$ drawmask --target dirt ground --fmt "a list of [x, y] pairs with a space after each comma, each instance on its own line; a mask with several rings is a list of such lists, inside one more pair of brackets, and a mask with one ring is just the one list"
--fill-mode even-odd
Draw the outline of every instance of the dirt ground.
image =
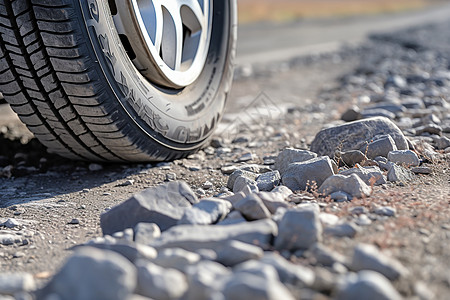
[[[230, 98], [230, 103], [224, 126], [248, 115], [248, 106], [262, 96], [282, 111], [283, 117], [274, 119], [268, 118], [260, 123], [250, 119], [243, 122], [247, 127], [236, 137], [244, 139], [244, 143], [226, 144], [227, 151], [217, 151], [218, 135], [211, 146], [187, 159], [161, 164], [121, 165], [92, 165], [86, 162], [72, 162], [47, 153], [32, 137], [5, 104], [0, 108], [0, 156], [5, 162], [24, 167], [8, 178], [7, 173], [0, 177], [0, 223], [14, 217], [21, 225], [14, 229], [0, 228], [0, 233], [14, 233], [17, 241], [12, 245], [0, 245], [0, 263], [2, 271], [24, 271], [33, 273], [42, 285], [56, 272], [71, 253], [71, 247], [102, 235], [99, 225], [99, 216], [106, 209], [122, 202], [135, 193], [173, 178], [184, 180], [199, 193], [203, 193], [200, 189], [207, 180], [213, 183], [213, 188], [204, 190], [204, 198], [217, 194], [226, 185], [227, 177], [222, 171], [223, 166], [235, 165], [238, 158], [248, 150], [257, 156], [252, 162], [261, 164], [277, 155], [278, 151], [288, 146], [306, 148], [322, 126], [339, 118], [342, 113], [355, 102], [351, 94], [335, 96], [334, 92], [339, 89], [341, 77], [355, 69], [361, 58], [356, 51], [346, 55], [332, 55], [324, 57], [312, 57], [284, 70], [280, 68], [236, 80]], [[425, 285], [438, 299], [445, 299], [450, 293], [450, 255], [448, 248], [450, 237], [450, 165], [447, 160], [428, 165], [433, 169], [432, 175], [418, 176], [414, 181], [402, 186], [392, 184], [376, 188], [370, 198], [344, 203], [335, 203], [323, 198], [318, 200], [323, 210], [349, 219], [353, 218], [350, 209], [356, 206], [371, 208], [375, 205], [388, 205], [397, 208], [397, 216], [393, 218], [380, 218], [364, 228], [354, 239], [327, 238], [325, 244], [346, 256], [358, 241], [372, 243], [390, 253], [404, 264], [410, 272], [410, 277], [394, 284], [406, 296], [411, 296]]]

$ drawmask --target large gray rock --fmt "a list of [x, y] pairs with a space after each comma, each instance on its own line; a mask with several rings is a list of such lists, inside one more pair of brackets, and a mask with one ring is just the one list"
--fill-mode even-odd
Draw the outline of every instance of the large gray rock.
[[226, 281], [231, 276], [231, 271], [219, 263], [211, 261], [200, 261], [198, 264], [186, 267], [185, 273], [188, 279], [189, 288], [183, 299], [188, 300], [212, 300], [217, 294], [221, 295], [221, 291]]
[[136, 285], [137, 274], [135, 266], [124, 257], [114, 252], [87, 247], [83, 247], [76, 252], [66, 263], [42, 292], [44, 295], [55, 294], [62, 300], [96, 300], [100, 299], [119, 300], [127, 299], [134, 292]]
[[278, 281], [268, 280], [262, 277], [247, 273], [240, 273], [231, 277], [224, 287], [222, 292], [225, 299], [230, 300], [255, 299], [262, 300], [277, 300], [281, 299], [286, 300], [293, 300], [295, 299], [286, 287]]
[[291, 190], [287, 187], [282, 185], [277, 187], [273, 190], [272, 189], [272, 193], [280, 194], [282, 196], [283, 200], [287, 198], [291, 195], [293, 194], [292, 190]]
[[400, 129], [389, 119], [381, 117], [376, 117], [374, 118], [366, 119], [345, 124], [321, 130], [316, 136], [311, 145], [311, 150], [319, 155], [319, 156], [326, 155], [330, 157], [334, 157], [335, 151], [338, 150], [343, 151], [358, 150], [364, 145], [375, 137], [381, 135], [390, 135], [395, 142], [397, 149], [404, 150], [408, 149], [408, 144], [406, 139]]
[[393, 151], [389, 152], [388, 156], [388, 160], [397, 164], [409, 167], [414, 166], [412, 167], [419, 166], [420, 162], [420, 161], [416, 153], [410, 150], [404, 150], [402, 151]]
[[233, 205], [235, 210], [239, 211], [246, 219], [251, 221], [256, 220], [264, 219], [266, 218], [270, 218], [271, 215], [269, 211], [257, 194], [253, 193]]
[[199, 202], [195, 204], [190, 208], [186, 209], [183, 216], [177, 224], [190, 224], [207, 225], [214, 224], [222, 220], [227, 216], [231, 209], [232, 205], [229, 201], [223, 200], [216, 198], [211, 199], [204, 199]]
[[407, 182], [413, 179], [414, 178], [414, 174], [412, 172], [405, 168], [399, 165], [393, 164], [390, 168], [387, 174], [387, 177], [388, 181], [393, 182]]
[[157, 253], [155, 249], [151, 247], [146, 245], [127, 242], [121, 241], [117, 243], [102, 242], [90, 241], [85, 245], [79, 246], [75, 246], [73, 249], [81, 248], [87, 246], [103, 250], [107, 250], [115, 252], [121, 255], [126, 258], [133, 263], [140, 259], [151, 259], [156, 257]]
[[363, 167], [357, 164], [355, 168], [353, 168], [340, 172], [340, 175], [343, 175], [348, 176], [352, 174], [355, 174], [363, 180], [366, 184], [370, 186], [374, 185], [376, 186], [384, 184], [386, 184], [386, 180], [382, 172], [379, 167], [375, 166], [369, 167]]
[[367, 160], [367, 158], [364, 153], [358, 150], [349, 150], [351, 151], [343, 152], [341, 154], [341, 158], [342, 160], [347, 166], [352, 167], [359, 163], [360, 163]]
[[364, 196], [371, 196], [372, 188], [365, 183], [358, 175], [354, 174], [350, 174], [349, 176], [342, 175], [334, 175], [328, 178], [320, 187], [318, 191], [325, 195], [329, 195], [335, 192], [342, 191], [354, 197], [361, 198]]
[[217, 251], [217, 257], [216, 261], [219, 262], [225, 266], [231, 267], [249, 260], [255, 259], [259, 259], [263, 256], [264, 252], [260, 247], [253, 245], [233, 240], [228, 242], [220, 247]]
[[260, 261], [261, 262], [272, 266], [275, 268], [282, 283], [292, 285], [298, 287], [310, 287], [314, 282], [314, 272], [311, 270], [303, 266], [298, 264], [294, 264], [290, 262], [280, 255], [273, 252], [266, 252], [264, 256]]
[[444, 150], [450, 147], [450, 138], [443, 136], [441, 137], [435, 138], [433, 139], [436, 147], [439, 150]]
[[199, 249], [216, 249], [222, 245], [232, 240], [237, 240], [242, 242], [256, 245], [264, 249], [269, 249], [271, 246], [271, 241], [278, 233], [278, 229], [276, 223], [269, 219], [265, 219], [259, 221], [243, 223], [232, 225], [199, 226], [197, 225], [181, 225], [174, 227], [163, 233], [160, 238], [153, 241], [149, 244], [157, 249], [168, 248], [182, 248], [189, 251], [195, 251]]
[[278, 208], [283, 207], [283, 208], [287, 208], [289, 207], [289, 203], [288, 202], [284, 200], [284, 196], [282, 193], [268, 192], [260, 192], [256, 195], [260, 198], [271, 214], [275, 214]]
[[242, 215], [239, 211], [236, 211], [234, 210], [222, 221], [217, 224], [218, 225], [230, 225], [247, 222], [247, 221]]
[[402, 276], [406, 275], [408, 272], [402, 264], [396, 260], [385, 255], [381, 252], [374, 246], [369, 244], [360, 244], [354, 248], [354, 252], [351, 263], [351, 269], [355, 271], [368, 270], [375, 271], [382, 274], [390, 280], [395, 280]]
[[273, 265], [266, 264], [258, 260], [250, 260], [233, 267], [234, 275], [238, 275], [236, 274], [243, 273], [250, 274], [258, 276], [264, 278], [269, 281], [279, 281], [278, 273]]
[[271, 191], [277, 186], [280, 184], [281, 179], [279, 171], [275, 170], [277, 171], [267, 172], [259, 176], [256, 181], [259, 191]]
[[285, 149], [281, 152], [280, 152], [277, 158], [275, 163], [274, 168], [279, 171], [282, 176], [288, 168], [291, 163], [302, 162], [312, 159], [317, 157], [317, 154], [313, 152], [305, 150], [295, 149]]
[[36, 288], [35, 281], [32, 274], [26, 273], [3, 273], [3, 271], [0, 275], [0, 295], [14, 295], [23, 292], [28, 292], [32, 291]]
[[282, 176], [282, 180], [283, 184], [293, 191], [304, 190], [308, 189], [308, 184], [311, 185], [315, 182], [319, 186], [330, 176], [334, 175], [334, 171], [332, 162], [329, 157], [324, 156], [303, 162], [290, 164], [289, 166]]
[[324, 234], [329, 235], [336, 237], [347, 237], [352, 238], [358, 233], [359, 229], [357, 225], [352, 222], [343, 222], [330, 226], [326, 227], [324, 231]]
[[256, 173], [240, 169], [238, 169], [231, 174], [228, 179], [227, 184], [228, 189], [233, 190], [235, 182], [238, 177], [244, 177], [252, 180], [256, 180], [256, 179], [259, 175]]
[[234, 193], [237, 193], [243, 191], [248, 188], [249, 189], [253, 192], [258, 192], [259, 190], [258, 185], [256, 181], [242, 176], [238, 176], [240, 177], [237, 177], [234, 183], [233, 190]]
[[374, 141], [371, 142], [366, 145], [363, 145], [360, 150], [361, 151], [370, 159], [374, 159], [374, 158], [379, 156], [386, 157], [390, 151], [394, 151], [397, 150], [397, 147], [394, 140], [393, 139], [390, 135], [384, 135], [379, 137], [375, 137]]
[[319, 265], [320, 264], [329, 267], [333, 266], [335, 263], [344, 264], [346, 261], [346, 257], [333, 250], [325, 246], [320, 244], [316, 244], [311, 250], [311, 253]]
[[187, 279], [184, 274], [177, 270], [168, 268], [169, 269], [163, 268], [152, 263], [144, 261], [140, 261], [137, 265], [138, 275], [138, 281], [137, 292], [141, 295], [151, 298], [165, 300], [171, 300], [180, 299], [188, 289]]
[[153, 263], [161, 267], [166, 268], [171, 268], [176, 269], [182, 272], [187, 266], [192, 265], [197, 263], [201, 260], [201, 256], [199, 254], [192, 252], [179, 248], [166, 248], [168, 249], [163, 249], [159, 251], [156, 257], [150, 260]]
[[282, 218], [279, 225], [279, 233], [275, 240], [275, 249], [284, 250], [284, 249], [293, 251], [301, 249], [307, 249], [316, 243], [321, 241], [322, 237], [322, 225], [319, 218], [319, 207], [298, 207], [287, 211]]
[[143, 244], [147, 244], [154, 239], [160, 237], [161, 233], [161, 231], [157, 224], [153, 223], [138, 223], [134, 228], [134, 241], [137, 243]]
[[127, 228], [134, 228], [139, 222], [156, 223], [160, 228], [163, 231], [175, 225], [182, 217], [185, 210], [193, 204], [198, 202], [196, 195], [185, 182], [175, 181], [147, 189], [135, 195], [126, 201], [119, 205], [102, 214], [100, 218], [103, 233], [109, 235]]
[[356, 275], [352, 274], [347, 275], [347, 276], [340, 285], [335, 299], [340, 300], [358, 300], [362, 299], [369, 300], [398, 300], [403, 299], [401, 296], [387, 279], [379, 273], [371, 271], [362, 271]]
[[220, 198], [229, 202], [233, 205], [239, 201], [243, 199], [247, 196], [244, 192], [240, 191], [242, 192], [235, 193], [231, 195], [228, 195], [226, 196]]

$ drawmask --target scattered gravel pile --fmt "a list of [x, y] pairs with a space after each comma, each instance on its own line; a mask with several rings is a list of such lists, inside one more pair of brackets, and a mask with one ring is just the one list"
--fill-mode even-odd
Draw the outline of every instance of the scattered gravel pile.
[[[260, 164], [246, 164], [257, 159], [252, 152], [232, 150], [231, 142], [217, 139], [196, 158], [206, 154], [225, 157], [233, 151], [236, 159], [223, 165], [220, 171], [228, 176], [227, 181], [212, 197], [206, 197], [206, 190], [214, 188], [210, 181], [202, 182], [202, 188], [194, 191], [186, 182], [176, 180], [176, 174], [168, 175], [165, 183], [136, 194], [124, 202], [103, 212], [100, 218], [100, 224], [104, 235], [75, 248], [75, 252], [46, 286], [36, 292], [37, 298], [49, 300], [82, 299], [299, 299], [402, 299], [405, 295], [428, 300], [434, 296], [423, 284], [414, 282], [411, 271], [388, 253], [370, 244], [358, 243], [347, 253], [326, 246], [327, 239], [349, 240], [364, 234], [365, 226], [398, 216], [396, 208], [391, 206], [353, 206], [348, 211], [350, 216], [325, 208], [330, 203], [348, 202], [369, 203], [375, 190], [405, 185], [432, 172], [433, 163], [448, 163], [450, 152], [450, 103], [446, 100], [450, 92], [450, 48], [438, 45], [432, 49], [426, 46], [428, 37], [426, 28], [395, 35], [405, 38], [376, 37], [375, 50], [370, 51], [356, 72], [343, 78], [341, 89], [335, 93], [355, 95], [355, 106], [342, 113], [342, 119], [319, 131], [308, 148], [304, 143], [274, 153], [259, 160]], [[0, 274], [0, 295], [13, 296], [19, 299], [31, 299], [37, 284], [30, 274], [5, 274]], [[0, 223], [0, 244], [5, 246], [25, 242], [12, 232], [19, 224], [10, 219]], [[202, 168], [185, 160], [185, 168], [193, 172]], [[250, 144], [250, 140], [236, 139], [233, 144]], [[102, 166], [91, 165], [93, 172]], [[256, 144], [251, 149], [263, 146]]]
[[[344, 299], [357, 299], [365, 289], [373, 290], [375, 294], [386, 299], [402, 298], [389, 281], [407, 276], [408, 272], [399, 262], [383, 254], [373, 246], [361, 244], [356, 247], [353, 254], [344, 255], [331, 250], [321, 243], [327, 233], [337, 235], [346, 230], [339, 220], [334, 227], [323, 221], [320, 206], [313, 202], [297, 204], [289, 200], [290, 191], [282, 186], [270, 192], [252, 192], [248, 187], [235, 195], [223, 194], [211, 199], [198, 199], [195, 194], [183, 181], [173, 181], [144, 191], [102, 214], [101, 225], [105, 236], [92, 240], [82, 247], [77, 246], [74, 254], [48, 284], [36, 294], [41, 299], [248, 299], [257, 295], [258, 299], [284, 299], [313, 298], [322, 294]], [[35, 285], [33, 278], [26, 274], [16, 274], [7, 278], [0, 287], [2, 293], [14, 295], [32, 290]], [[315, 257], [316, 262], [308, 264], [294, 263], [311, 256]]]

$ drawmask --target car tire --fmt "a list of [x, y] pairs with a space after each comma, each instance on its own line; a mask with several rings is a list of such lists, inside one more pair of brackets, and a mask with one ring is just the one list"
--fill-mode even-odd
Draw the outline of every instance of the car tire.
[[[110, 1], [92, 0], [0, 0], [0, 92], [20, 118], [49, 151], [71, 159], [95, 161], [134, 162], [165, 161], [185, 157], [204, 146], [221, 118], [232, 79], [236, 40], [236, 0], [182, 0], [167, 1], [159, 7], [150, 0]], [[164, 24], [158, 45], [155, 41], [159, 38], [147, 39], [154, 33], [150, 23], [142, 27], [152, 8], [157, 16], [164, 12], [163, 20], [156, 17], [156, 24]], [[168, 3], [181, 6], [180, 16], [176, 16], [177, 9], [164, 7]], [[177, 45], [176, 50], [170, 49], [171, 45]]]

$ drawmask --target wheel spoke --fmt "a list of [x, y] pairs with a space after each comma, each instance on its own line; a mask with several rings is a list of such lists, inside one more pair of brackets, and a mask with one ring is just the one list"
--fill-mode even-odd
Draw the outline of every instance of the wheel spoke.
[[[199, 3], [198, 0], [180, 0], [181, 7], [187, 7], [193, 14], [196, 20], [188, 19], [187, 19], [189, 15], [185, 16], [184, 17], [184, 22], [187, 27], [193, 32], [195, 32], [199, 30], [201, 30], [207, 26], [208, 22], [207, 17], [207, 13], [205, 16], [204, 9], [206, 12], [209, 8], [208, 7], [208, 0], [203, 3], [207, 6], [202, 8]], [[195, 25], [189, 26], [191, 24], [196, 24], [196, 23], [200, 25], [200, 28], [194, 28]]]
[[[132, 48], [136, 48], [135, 52], [145, 54], [136, 56], [133, 62], [143, 71], [148, 78], [156, 77], [157, 81], [172, 87], [184, 87], [191, 83], [199, 76], [203, 69], [208, 51], [211, 32], [211, 22], [212, 0], [127, 0], [132, 2], [132, 10], [126, 11], [128, 7], [123, 2], [119, 2], [123, 9], [118, 11], [120, 19], [117, 19], [118, 27], [123, 27], [123, 33], [129, 37]], [[132, 13], [130, 21], [128, 12]], [[133, 24], [139, 26], [137, 31]], [[123, 18], [124, 22], [120, 22]]]
[[168, 2], [162, 5], [163, 16], [162, 43], [161, 52], [162, 58], [171, 69], [175, 70], [179, 70], [181, 63], [182, 54], [183, 48], [183, 24], [180, 12], [180, 8], [177, 3], [173, 2]]
[[162, 7], [161, 5], [161, 1], [159, 0], [153, 0], [154, 7], [155, 11], [156, 27], [155, 39], [154, 42], [155, 48], [159, 51], [161, 48], [162, 39], [163, 35], [163, 28], [164, 24]]

